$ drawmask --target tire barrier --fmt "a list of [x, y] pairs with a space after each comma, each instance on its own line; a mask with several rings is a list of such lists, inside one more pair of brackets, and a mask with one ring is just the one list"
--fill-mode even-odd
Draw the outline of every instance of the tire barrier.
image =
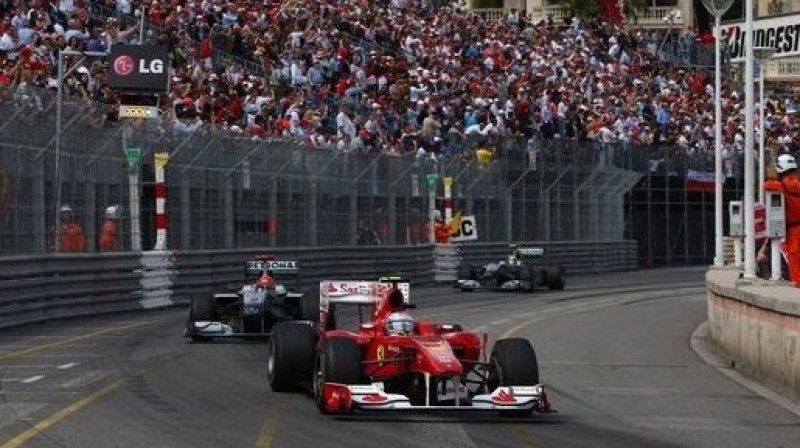
[[[319, 281], [324, 278], [351, 279], [377, 278], [382, 275], [403, 275], [419, 286], [450, 279], [460, 263], [483, 264], [505, 258], [507, 251], [507, 244], [476, 243], [442, 247], [431, 245], [405, 246], [371, 246], [189, 251], [180, 252], [150, 251], [138, 253], [61, 254], [44, 256], [0, 258], [0, 328], [50, 320], [190, 304], [193, 297], [240, 288], [243, 281], [246, 262], [257, 255], [270, 253], [279, 258], [292, 258], [300, 263], [300, 287], [305, 290], [317, 287]], [[574, 242], [518, 243], [524, 245], [545, 247], [545, 261], [563, 265], [569, 274], [631, 270], [636, 268], [637, 248], [635, 240], [610, 242]]]
[[142, 308], [146, 309], [167, 307], [173, 304], [172, 297], [172, 280], [177, 271], [172, 270], [173, 264], [173, 257], [171, 252], [167, 251], [147, 251], [142, 253], [141, 260], [141, 292], [142, 298], [140, 303]]
[[456, 245], [438, 244], [434, 246], [434, 277], [436, 282], [451, 282], [456, 280], [458, 268], [462, 261], [460, 247]]

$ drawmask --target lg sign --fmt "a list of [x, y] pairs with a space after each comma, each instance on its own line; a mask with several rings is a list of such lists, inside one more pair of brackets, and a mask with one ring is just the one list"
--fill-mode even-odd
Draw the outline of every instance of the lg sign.
[[168, 47], [149, 45], [117, 45], [112, 46], [111, 60], [113, 69], [110, 73], [109, 83], [112, 88], [127, 91], [163, 92], [167, 90], [168, 84]]

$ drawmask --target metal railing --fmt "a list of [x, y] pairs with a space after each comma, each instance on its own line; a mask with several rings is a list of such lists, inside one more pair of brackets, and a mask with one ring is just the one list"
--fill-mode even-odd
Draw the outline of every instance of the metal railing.
[[[685, 24], [682, 16], [674, 16], [672, 25], [664, 19], [672, 11], [676, 9], [676, 6], [653, 6], [645, 9], [637, 13], [636, 19], [629, 18], [627, 25], [652, 29], [657, 28], [681, 27]], [[556, 23], [563, 23], [563, 20], [568, 17], [568, 11], [564, 6], [555, 4], [548, 4], [528, 11], [529, 15], [534, 22], [536, 22], [550, 18]], [[474, 11], [480, 14], [479, 10]]]

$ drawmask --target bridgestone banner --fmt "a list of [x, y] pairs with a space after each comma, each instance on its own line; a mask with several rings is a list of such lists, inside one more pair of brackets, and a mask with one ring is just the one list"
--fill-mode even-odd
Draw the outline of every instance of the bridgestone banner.
[[[753, 23], [753, 47], [773, 47], [777, 49], [774, 57], [800, 56], [800, 14], [795, 14], [754, 20]], [[723, 43], [727, 41], [732, 62], [744, 62], [745, 49], [744, 45], [745, 37], [745, 22], [737, 22], [733, 23], [726, 23], [721, 25], [723, 39]]]
[[114, 44], [109, 59], [109, 85], [112, 89], [130, 92], [166, 92], [168, 87], [170, 66], [168, 58], [169, 54], [167, 46], [147, 45], [130, 45]]

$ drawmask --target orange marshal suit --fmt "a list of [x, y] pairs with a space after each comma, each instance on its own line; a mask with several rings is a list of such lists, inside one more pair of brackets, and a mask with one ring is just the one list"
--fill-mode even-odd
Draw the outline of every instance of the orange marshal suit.
[[790, 276], [796, 287], [800, 287], [800, 175], [792, 173], [784, 176], [782, 179], [769, 179], [764, 183], [765, 190], [775, 192], [782, 192], [785, 198], [786, 214], [786, 236], [785, 245], [788, 261], [788, 265]]

